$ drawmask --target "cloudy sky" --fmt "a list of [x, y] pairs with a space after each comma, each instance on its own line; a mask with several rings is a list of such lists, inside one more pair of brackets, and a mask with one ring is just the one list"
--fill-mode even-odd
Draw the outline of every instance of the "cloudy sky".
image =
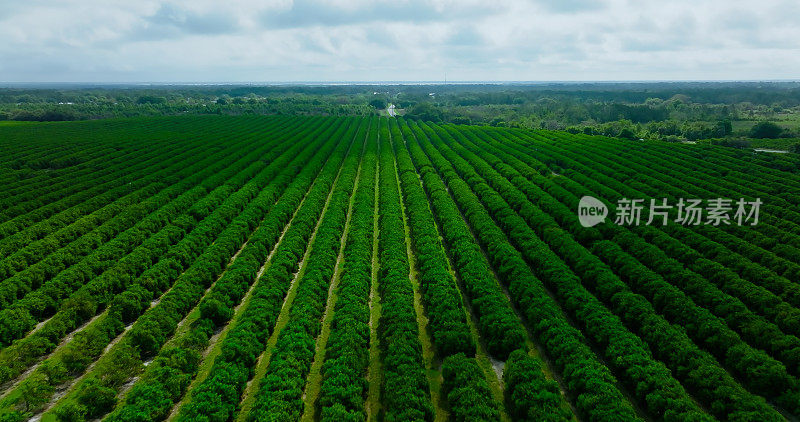
[[583, 80], [731, 80], [800, 79], [800, 2], [794, 0], [515, 0], [476, 1], [468, 0], [228, 0], [224, 1], [92, 0], [0, 0], [0, 82], [265, 82], [296, 81], [508, 81]]

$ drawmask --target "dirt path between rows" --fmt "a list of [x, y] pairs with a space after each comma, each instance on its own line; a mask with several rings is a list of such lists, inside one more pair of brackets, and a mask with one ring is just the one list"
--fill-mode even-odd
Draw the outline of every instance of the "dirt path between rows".
[[[305, 272], [308, 258], [311, 254], [318, 230], [327, 210], [335, 187], [338, 181], [344, 166], [344, 157], [338, 169], [337, 175], [332, 183], [324, 205], [304, 253], [298, 265], [298, 271], [294, 274], [287, 293], [282, 304], [275, 326], [267, 342], [266, 347], [257, 360], [254, 376], [247, 382], [241, 399], [238, 413], [234, 419], [238, 422], [245, 422], [254, 404], [255, 404], [256, 396], [261, 380], [266, 374], [275, 345], [282, 330], [287, 324], [289, 319], [289, 312], [295, 296], [298, 282]], [[344, 156], [349, 154], [352, 142]], [[295, 214], [303, 207], [301, 203]], [[312, 184], [307, 195], [314, 188]]]
[[[370, 331], [369, 356], [369, 362], [367, 370], [368, 390], [367, 400], [365, 402], [365, 411], [368, 422], [374, 422], [378, 420], [381, 407], [380, 389], [382, 382], [382, 364], [377, 329], [381, 314], [380, 296], [378, 291], [379, 249], [378, 245], [379, 237], [379, 216], [378, 211], [380, 163], [376, 158], [376, 167], [374, 184], [373, 213], [373, 242], [371, 266], [371, 276], [369, 300], [370, 317], [368, 323]], [[379, 155], [379, 148], [376, 157]]]
[[306, 384], [303, 391], [302, 398], [304, 402], [304, 408], [301, 418], [301, 422], [313, 422], [316, 418], [316, 403], [319, 396], [322, 379], [321, 371], [325, 358], [325, 352], [331, 328], [330, 327], [334, 312], [334, 308], [338, 298], [338, 286], [341, 279], [344, 256], [344, 251], [349, 232], [350, 224], [352, 217], [355, 194], [358, 189], [364, 155], [369, 134], [368, 130], [363, 144], [358, 169], [355, 176], [353, 188], [349, 200], [346, 220], [340, 240], [339, 250], [328, 292], [325, 309], [322, 320], [322, 328], [316, 340], [315, 351], [311, 367], [306, 379]]

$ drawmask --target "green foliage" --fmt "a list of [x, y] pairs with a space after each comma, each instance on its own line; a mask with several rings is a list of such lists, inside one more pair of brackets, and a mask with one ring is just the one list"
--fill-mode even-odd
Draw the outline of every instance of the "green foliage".
[[381, 110], [387, 108], [387, 104], [384, 98], [375, 98], [369, 102], [369, 105], [374, 108], [378, 110]]
[[430, 398], [430, 387], [426, 377], [413, 297], [414, 293], [409, 278], [410, 267], [408, 261], [400, 195], [387, 121], [382, 120], [379, 135], [380, 143], [379, 166], [379, 191], [377, 208], [379, 215], [379, 258], [378, 289], [382, 299], [381, 317], [378, 323], [378, 335], [384, 371], [381, 388], [384, 406], [385, 420], [398, 421], [404, 420], [433, 421], [435, 414]]
[[23, 413], [16, 411], [11, 411], [9, 412], [0, 412], [0, 422], [23, 422], [28, 420]]
[[127, 290], [116, 296], [114, 298], [110, 306], [110, 312], [118, 313], [123, 323], [127, 324], [134, 321], [146, 310], [149, 305], [149, 301], [151, 293], [144, 287], [140, 285], [133, 285], [131, 289]]
[[79, 391], [75, 398], [78, 403], [87, 409], [85, 418], [92, 418], [100, 416], [106, 413], [112, 409], [116, 403], [116, 390], [103, 386], [98, 380], [90, 379]]
[[[711, 145], [796, 148], [796, 139], [742, 140], [732, 109], [705, 121], [675, 124], [668, 120], [646, 123], [647, 112], [634, 107], [613, 109], [640, 118], [573, 126], [569, 132], [429, 123], [385, 118], [247, 117], [214, 116], [45, 124], [0, 124], [0, 148], [5, 152], [0, 199], [0, 383], [11, 387], [0, 402], [0, 421], [26, 420], [69, 387], [42, 419], [134, 421], [162, 420], [186, 397], [177, 414], [179, 420], [231, 420], [239, 415], [250, 420], [297, 420], [310, 405], [320, 420], [365, 420], [370, 337], [370, 286], [374, 283], [382, 307], [376, 331], [382, 368], [381, 409], [377, 417], [386, 420], [431, 420], [435, 418], [428, 372], [420, 338], [419, 300], [443, 381], [439, 394], [453, 420], [568, 420], [571, 404], [580, 420], [639, 420], [634, 405], [649, 418], [668, 420], [779, 420], [800, 414], [800, 214], [800, 162], [794, 154], [773, 154]], [[574, 210], [583, 195], [605, 198], [702, 197], [763, 198], [759, 225], [579, 225]], [[496, 401], [487, 381], [495, 375], [479, 365], [468, 316], [489, 356], [505, 361], [503, 403]], [[719, 136], [715, 141], [684, 145], [603, 137], [626, 131], [677, 140], [684, 136]], [[683, 96], [667, 99], [652, 97], [644, 105], [681, 114], [695, 99]], [[335, 296], [325, 354], [317, 354], [322, 317], [331, 291]], [[541, 349], [565, 393], [545, 376], [528, 340]], [[271, 335], [277, 337], [264, 378], [252, 379]], [[493, 100], [512, 106], [526, 106], [524, 95], [497, 93]], [[318, 397], [305, 387], [314, 361], [320, 366]], [[301, 259], [309, 251], [291, 303], [283, 304]], [[445, 120], [452, 117], [446, 91], [436, 96]], [[234, 106], [248, 106], [251, 97], [221, 93]], [[273, 332], [283, 308], [287, 318], [280, 333]], [[338, 288], [328, 290], [338, 262]], [[256, 392], [240, 402], [249, 381]], [[484, 101], [476, 96], [463, 102], [473, 107]]]
[[23, 121], [37, 121], [41, 122], [48, 121], [62, 121], [77, 120], [78, 116], [75, 112], [69, 109], [58, 108], [56, 109], [47, 107], [47, 108], [32, 110], [16, 110], [5, 116], [10, 120]]
[[[315, 354], [315, 341], [321, 330], [321, 322], [328, 298], [329, 286], [334, 276], [334, 268], [340, 251], [341, 235], [347, 220], [350, 196], [353, 191], [363, 146], [360, 141], [365, 137], [367, 121], [362, 120], [356, 136], [344, 138], [353, 142], [349, 154], [345, 157], [336, 182], [332, 187], [327, 208], [319, 223], [313, 245], [306, 245], [311, 248], [302, 277], [297, 280], [296, 295], [289, 311], [289, 320], [278, 336], [265, 377], [261, 382], [253, 412], [249, 416], [250, 421], [288, 419], [297, 421], [303, 410], [303, 391]], [[193, 407], [183, 415], [187, 421], [199, 413]], [[208, 400], [203, 396], [196, 396], [201, 403]]]
[[756, 124], [751, 128], [750, 133], [750, 137], [755, 138], [762, 138], [771, 139], [778, 138], [783, 132], [783, 128], [775, 123], [768, 121], [764, 121]]
[[[396, 121], [390, 121], [394, 150], [410, 233], [410, 241], [415, 251], [421, 289], [429, 320], [429, 328], [439, 355], [445, 357], [459, 352], [473, 357], [475, 353], [475, 345], [470, 335], [462, 302], [461, 294], [454, 278], [449, 271], [447, 259], [437, 228], [434, 215], [429, 206], [429, 201], [421, 184], [405, 146], [405, 135], [410, 142], [414, 136], [408, 132], [403, 134]], [[440, 216], [441, 221], [451, 221], [456, 215]], [[468, 282], [472, 282], [471, 273], [463, 276]], [[460, 250], [456, 256], [462, 257]]]
[[9, 344], [13, 340], [21, 337], [29, 329], [37, 323], [31, 314], [23, 309], [9, 309], [0, 321], [0, 344], [5, 345]]
[[200, 303], [200, 312], [201, 318], [211, 320], [215, 326], [220, 326], [225, 324], [233, 315], [233, 310], [228, 306], [227, 306], [221, 301], [217, 299], [208, 299], [210, 300], [205, 300]]
[[[655, 315], [651, 310], [644, 313], [647, 306], [634, 304], [638, 300], [635, 295], [627, 295], [628, 299], [623, 299], [622, 288], [622, 283], [616, 282], [611, 283], [614, 278], [610, 276], [599, 276], [603, 272], [608, 273], [608, 270], [598, 271], [594, 269], [591, 278], [595, 279], [605, 300], [610, 300], [609, 295], [614, 294], [617, 305], [611, 307], [616, 312], [629, 318], [634, 318], [629, 312], [623, 313], [623, 309], [637, 309], [635, 319], [628, 319], [632, 323], [636, 321], [635, 326], [648, 327], [639, 332], [643, 339], [647, 340], [654, 349], [655, 353], [673, 367], [685, 367], [687, 361], [685, 357], [675, 356], [674, 352], [679, 351], [688, 355], [692, 353], [687, 345], [689, 340], [679, 331], [673, 331], [666, 328], [654, 328], [659, 324], [664, 325], [664, 322], [657, 322], [658, 318], [643, 318], [645, 314]], [[710, 385], [727, 385], [730, 391], [738, 390], [740, 399], [735, 402], [729, 402], [729, 395], [720, 392], [704, 395], [704, 400], [715, 404], [714, 408], [718, 412], [728, 414], [748, 415], [753, 412], [760, 412], [764, 414], [769, 414], [771, 419], [779, 418], [757, 398], [747, 395], [736, 383], [731, 377], [725, 375], [725, 371], [718, 368], [714, 368], [713, 359], [695, 353], [692, 365], [696, 374], [683, 379], [687, 384], [701, 386], [706, 389]], [[751, 377], [753, 388], [760, 389], [764, 388], [770, 383], [774, 387], [773, 394], [777, 394], [781, 403], [792, 403], [797, 394], [796, 387], [792, 378], [786, 376], [785, 369], [779, 364], [765, 355], [757, 351], [743, 352], [747, 347], [737, 347], [738, 351], [734, 353], [728, 353], [733, 349], [724, 347], [719, 352], [725, 355], [726, 364], [735, 367], [746, 368], [758, 359], [761, 363], [759, 375], [754, 377], [755, 372], [745, 370], [746, 376]], [[668, 178], [672, 180], [681, 179], [686, 179], [689, 172], [685, 170], [667, 169], [660, 167], [656, 170], [643, 171], [644, 167], [633, 163], [642, 159], [639, 152], [634, 156], [617, 151], [611, 154], [611, 160], [607, 157], [593, 156], [588, 162], [593, 166], [611, 166], [621, 171], [622, 167], [618, 162], [622, 153], [627, 161], [624, 168], [629, 177], [633, 171], [637, 180], [647, 180], [652, 183], [653, 176]], [[568, 172], [569, 176], [585, 186], [591, 186], [595, 189], [603, 185], [612, 188], [631, 196], [638, 195], [632, 192], [629, 186], [574, 161], [576, 157], [583, 162], [587, 160], [583, 152], [568, 151], [569, 157], [558, 154], [557, 163], [572, 163], [573, 168], [579, 169], [587, 175], [572, 171]], [[706, 260], [693, 255], [688, 251], [686, 246], [681, 246], [678, 242], [668, 245], [660, 245], [663, 249], [669, 251], [686, 260], [687, 264], [699, 261], [703, 274], [719, 274], [728, 271], [718, 264], [713, 264]], [[688, 317], [686, 327], [696, 327], [698, 316], [689, 316], [686, 311], [676, 309], [677, 314], [671, 317]], [[574, 224], [574, 217], [568, 217], [569, 220], [564, 220], [566, 215], [564, 211], [556, 212], [548, 207], [553, 216], [561, 217], [561, 221], [569, 221]], [[726, 261], [728, 265], [736, 265], [742, 261], [734, 257], [729, 250], [725, 255], [731, 259]], [[574, 260], [580, 255], [566, 250], [559, 253], [560, 256]], [[673, 196], [686, 196], [687, 192], [680, 192], [680, 187], [673, 186], [666, 188], [673, 191]], [[602, 268], [598, 263], [591, 264], [587, 261], [575, 268]], [[577, 197], [586, 193], [580, 191], [569, 195], [575, 195], [568, 202], [572, 204], [577, 203]], [[718, 238], [722, 237], [728, 242], [732, 241], [731, 236], [718, 233], [713, 234]], [[709, 162], [705, 160], [698, 160], [698, 164], [704, 169], [708, 168]], [[629, 147], [615, 141], [615, 148], [624, 149]], [[567, 244], [556, 241], [550, 245], [560, 245], [557, 249], [561, 249]], [[598, 150], [603, 150], [611, 147], [606, 144], [600, 144]], [[708, 182], [697, 180], [691, 182], [708, 186]], [[644, 161], [652, 166], [656, 161], [651, 158]], [[685, 299], [676, 298], [676, 302], [682, 304], [687, 303]], [[729, 274], [723, 277], [733, 283], [734, 279]], [[677, 230], [686, 230], [678, 226], [665, 226]], [[661, 335], [656, 336], [652, 333], [670, 333], [668, 337]], [[658, 296], [662, 298], [670, 296], [661, 291]], [[663, 144], [658, 144], [657, 149], [667, 149]], [[633, 251], [642, 251], [642, 247], [633, 247]], [[581, 186], [576, 184], [567, 186], [572, 189]], [[706, 230], [717, 231], [714, 227], [708, 226]], [[675, 346], [665, 346], [670, 342], [675, 342]], [[664, 306], [662, 300], [653, 302]], [[634, 279], [642, 280], [641, 273]], [[579, 142], [581, 148], [585, 148], [584, 142]], [[759, 276], [760, 283], [766, 274]], [[720, 281], [719, 276], [714, 276], [715, 280]], [[668, 159], [672, 160], [674, 155], [669, 155]], [[669, 153], [676, 154], [673, 148]], [[656, 230], [648, 226], [649, 231]], [[699, 291], [695, 287], [690, 291]], [[736, 321], [741, 321], [741, 317], [737, 317]], [[754, 331], [748, 330], [742, 330], [749, 333]], [[737, 246], [738, 250], [745, 245]], [[719, 189], [719, 185], [715, 185], [715, 189]], [[785, 392], [779, 394], [780, 389]], [[794, 403], [788, 406], [795, 407]], [[584, 254], [586, 258], [592, 257]], [[537, 157], [542, 158], [541, 153]], [[545, 204], [539, 200], [539, 204]], [[605, 172], [610, 173], [611, 169]], [[571, 214], [571, 210], [566, 213]], [[711, 340], [707, 338], [703, 341]]]
[[[233, 244], [223, 245], [216, 251], [220, 256], [208, 255], [209, 260], [227, 262], [247, 236], [242, 231], [258, 226], [245, 247], [204, 299], [227, 303], [231, 306], [240, 300], [266, 258], [270, 245], [274, 245], [280, 233], [303, 198], [304, 193], [332, 147], [339, 139], [334, 131], [348, 128], [347, 121], [337, 120], [299, 132], [296, 136], [300, 143], [288, 142], [294, 148], [304, 150], [303, 154], [287, 153], [274, 163], [274, 169], [281, 169], [280, 184], [262, 190], [256, 201], [236, 219], [230, 229], [240, 231], [224, 233], [222, 237]], [[278, 251], [263, 279], [271, 281], [259, 284], [253, 291], [251, 303], [237, 325], [227, 335], [221, 352], [219, 365], [214, 366], [197, 393], [197, 406], [188, 411], [212, 412], [206, 407], [213, 406], [215, 415], [230, 413], [251, 371], [239, 368], [252, 368], [276, 319], [291, 272], [296, 270], [297, 261], [287, 256], [297, 257], [295, 248], [306, 245], [307, 238], [298, 237], [291, 229], [284, 237], [287, 246]], [[164, 416], [171, 406], [183, 396], [193, 375], [198, 369], [196, 362], [201, 351], [208, 347], [210, 332], [214, 325], [210, 318], [200, 318], [178, 343], [178, 348], [162, 349], [139, 382], [132, 389], [125, 404], [111, 415], [116, 420], [128, 420], [142, 414]], [[328, 141], [325, 149], [316, 152], [308, 147], [308, 141], [321, 132]], [[310, 209], [318, 211], [324, 198], [321, 182], [314, 200], [308, 199]], [[316, 217], [306, 211], [297, 224], [310, 232], [314, 226], [308, 223]], [[259, 226], [256, 220], [280, 197], [282, 200]], [[313, 162], [306, 166], [287, 166], [285, 160], [307, 160], [314, 156]], [[346, 144], [340, 143], [336, 153], [341, 154]], [[210, 396], [203, 396], [203, 390], [212, 392]]]
[[73, 402], [67, 402], [67, 403], [58, 408], [58, 409], [55, 413], [57, 420], [65, 422], [82, 422], [86, 420], [87, 411], [85, 407], [77, 403]]
[[418, 119], [424, 121], [441, 122], [443, 118], [443, 111], [435, 105], [429, 102], [420, 102], [412, 107], [406, 112], [405, 117], [412, 119]]
[[500, 419], [497, 402], [493, 398], [484, 374], [474, 359], [465, 357], [462, 353], [446, 358], [442, 364], [442, 375], [444, 380], [442, 388], [450, 404], [451, 416], [452, 420], [461, 422], [468, 421], [496, 421]]
[[[369, 343], [370, 339], [369, 318], [369, 295], [372, 271], [373, 232], [375, 205], [375, 181], [377, 158], [377, 143], [367, 141], [362, 159], [357, 189], [353, 198], [353, 208], [343, 256], [343, 268], [337, 291], [337, 299], [331, 324], [331, 330], [325, 352], [325, 361], [321, 369], [322, 378], [319, 395], [319, 417], [321, 421], [361, 420], [365, 418], [365, 396], [367, 381], [363, 376], [369, 362]], [[372, 120], [367, 136], [368, 140], [376, 139], [378, 131], [378, 120]]]
[[[499, 269], [499, 275], [502, 281], [507, 284], [511, 296], [529, 321], [542, 320], [537, 330], [541, 343], [553, 346], [560, 345], [557, 350], [550, 350], [555, 355], [563, 356], [559, 360], [570, 377], [570, 381], [579, 396], [579, 409], [590, 415], [599, 415], [610, 410], [618, 419], [636, 420], [632, 408], [628, 405], [614, 386], [615, 380], [608, 369], [601, 365], [584, 344], [580, 332], [570, 326], [556, 304], [549, 297], [539, 281], [531, 273], [531, 269], [522, 259], [520, 255], [504, 238], [503, 234], [489, 224], [485, 211], [480, 212], [475, 207], [478, 203], [476, 199], [469, 200], [465, 189], [459, 189], [459, 198], [470, 202], [459, 202], [473, 204], [466, 215], [474, 217], [470, 222], [475, 225], [481, 217], [480, 230], [476, 232], [480, 240], [492, 239], [492, 246], [487, 251], [494, 267]], [[430, 162], [418, 144], [409, 142], [411, 156], [422, 173], [426, 186], [436, 185], [438, 179]], [[439, 192], [445, 204], [447, 196], [445, 186], [438, 181], [439, 187], [432, 192]], [[569, 369], [579, 367], [591, 367], [589, 371], [573, 371]], [[466, 230], [455, 229], [452, 233], [466, 233]], [[436, 156], [437, 164], [445, 164]], [[436, 204], [437, 200], [432, 195], [432, 204]], [[427, 138], [418, 131], [421, 140]], [[592, 374], [589, 378], [584, 378], [582, 374]], [[540, 171], [546, 172], [547, 168], [543, 166]], [[598, 389], [604, 392], [598, 395]], [[496, 312], [502, 308], [494, 308]]]
[[620, 131], [617, 135], [617, 137], [624, 139], [630, 139], [628, 140], [636, 139], [636, 134], [629, 128], [624, 128], [620, 130]]
[[21, 384], [19, 392], [22, 396], [22, 402], [20, 407], [26, 412], [35, 410], [47, 403], [54, 391], [53, 387], [41, 381], [44, 381], [36, 378], [42, 378], [42, 375], [36, 375], [35, 377]]
[[731, 135], [733, 131], [732, 123], [730, 119], [725, 119], [717, 122], [715, 126], [713, 136], [718, 137]]
[[148, 95], [143, 95], [136, 100], [136, 104], [167, 104], [167, 98], [162, 96]]
[[540, 361], [528, 355], [522, 350], [517, 350], [510, 355], [504, 367], [503, 378], [506, 388], [506, 397], [507, 409], [514, 420], [523, 421], [545, 421], [554, 422], [571, 420], [571, 413], [562, 406], [558, 384], [554, 381], [545, 379]]
[[716, 139], [711, 141], [712, 144], [717, 145], [742, 149], [746, 148], [750, 148], [752, 145], [750, 140], [744, 139]]

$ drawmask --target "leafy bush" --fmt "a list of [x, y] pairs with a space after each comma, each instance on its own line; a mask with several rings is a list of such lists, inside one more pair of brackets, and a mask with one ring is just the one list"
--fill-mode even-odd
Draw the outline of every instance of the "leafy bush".
[[783, 131], [783, 128], [773, 122], [768, 121], [764, 121], [756, 124], [751, 128], [750, 133], [750, 137], [754, 138], [763, 139], [772, 139], [780, 137]]

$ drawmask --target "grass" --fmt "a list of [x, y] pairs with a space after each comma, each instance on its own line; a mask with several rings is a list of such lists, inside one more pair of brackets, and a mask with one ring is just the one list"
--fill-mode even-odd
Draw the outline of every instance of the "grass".
[[[316, 342], [316, 348], [314, 358], [308, 375], [306, 378], [306, 386], [304, 390], [304, 410], [302, 414], [301, 421], [314, 421], [316, 413], [316, 402], [319, 396], [322, 382], [321, 368], [325, 358], [327, 342], [331, 331], [331, 323], [334, 313], [334, 308], [338, 298], [338, 284], [341, 277], [341, 269], [342, 251], [344, 248], [344, 239], [340, 247], [340, 251], [336, 266], [337, 267], [329, 288], [329, 294], [322, 323], [322, 328]], [[348, 221], [345, 226], [345, 237], [349, 223], [349, 216]]]
[[16, 126], [31, 125], [41, 123], [43, 122], [22, 121], [0, 121], [0, 127], [5, 126]]
[[[462, 296], [462, 304], [466, 311], [466, 320], [472, 337], [476, 347], [475, 359], [479, 366], [483, 371], [493, 397], [499, 405], [500, 414], [503, 421], [510, 421], [510, 417], [507, 414], [503, 405], [504, 401], [504, 388], [501, 380], [502, 374], [498, 375], [495, 371], [491, 360], [479, 333], [475, 320], [476, 318], [469, 302], [463, 292], [463, 287], [459, 278], [452, 264], [450, 255], [445, 251], [448, 269], [455, 281], [458, 289]], [[537, 351], [534, 344], [526, 334], [526, 344], [529, 350]], [[437, 223], [437, 231], [442, 235]], [[546, 377], [551, 375], [545, 371]]]
[[[173, 413], [166, 420], [174, 420], [183, 406], [188, 403], [191, 396], [190, 392], [207, 378], [212, 368], [217, 356], [221, 353], [222, 345], [230, 329], [236, 325], [251, 302], [252, 297], [252, 293], [260, 281], [256, 279], [253, 283], [240, 304], [234, 310], [234, 316], [230, 321], [219, 333], [215, 340], [212, 336], [213, 343], [209, 346], [196, 375], [187, 389], [181, 401], [177, 403]], [[199, 318], [199, 309], [192, 313], [196, 312]], [[270, 265], [267, 262], [265, 269]]]
[[755, 124], [765, 120], [773, 121], [780, 126], [786, 129], [793, 130], [800, 129], [800, 115], [796, 114], [778, 114], [775, 118], [765, 119], [758, 119], [736, 120], [732, 121], [732, 128], [734, 132], [741, 132], [745, 133], [750, 131], [750, 130]]
[[800, 144], [800, 138], [780, 138], [778, 139], [754, 139], [750, 140], [750, 145], [754, 148], [760, 148], [782, 150], [788, 150], [791, 146]]
[[[83, 379], [97, 370], [93, 366], [104, 358], [109, 360], [110, 351], [115, 347], [125, 347], [122, 342], [129, 341], [125, 336], [126, 332], [123, 332], [119, 338], [114, 340], [119, 342], [106, 349], [98, 359], [87, 367], [83, 374], [71, 381], [71, 385], [66, 390], [62, 397], [52, 403], [45, 409], [41, 421], [56, 421], [53, 410], [59, 403], [70, 395]], [[201, 299], [184, 319], [180, 321], [173, 336], [162, 345], [162, 349], [175, 345], [178, 340], [190, 330], [194, 322], [200, 318], [200, 312], [199, 305], [203, 299]], [[206, 296], [227, 271], [230, 266], [236, 259], [247, 244], [248, 240], [246, 240], [235, 254], [230, 259], [227, 266], [212, 284], [204, 291], [203, 298]], [[118, 393], [117, 403], [123, 403], [128, 390], [124, 390]], [[138, 377], [145, 369], [145, 362], [139, 362]], [[227, 332], [229, 325], [223, 330]], [[210, 366], [206, 371], [210, 370]]]
[[[448, 269], [455, 281], [462, 298], [462, 303], [466, 311], [466, 316], [471, 335], [476, 345], [476, 352], [475, 357], [479, 366], [483, 371], [493, 397], [497, 402], [502, 422], [507, 422], [511, 420], [504, 406], [505, 400], [504, 387], [502, 381], [502, 374], [497, 374], [475, 323], [476, 318], [468, 299], [463, 293], [463, 285], [452, 264], [452, 258], [445, 248]], [[543, 361], [542, 371], [547, 379], [555, 380], [554, 374], [532, 339], [532, 335], [522, 322], [522, 316], [515, 307], [505, 286], [499, 282], [499, 278], [495, 270], [490, 266], [493, 277], [507, 298], [511, 307], [520, 320], [520, 324], [525, 328], [525, 344], [529, 355], [539, 358]], [[486, 260], [490, 262], [483, 247], [478, 240], [463, 212], [460, 211], [461, 217]], [[564, 387], [559, 384], [562, 394], [561, 406], [573, 413], [573, 419], [577, 420], [574, 411], [566, 400]], [[434, 221], [441, 240], [442, 232], [438, 223]], [[448, 192], [454, 202], [452, 192]], [[431, 203], [430, 198], [427, 203]]]
[[[256, 394], [260, 385], [260, 380], [265, 376], [279, 335], [283, 328], [288, 324], [291, 305], [296, 295], [298, 281], [305, 274], [307, 260], [313, 249], [313, 245], [321, 222], [328, 208], [332, 194], [341, 174], [342, 164], [339, 168], [337, 175], [332, 184], [324, 205], [305, 252], [285, 298], [273, 330], [267, 342], [265, 350], [258, 360], [253, 378], [249, 381], [244, 391], [238, 414], [236, 415], [235, 421], [244, 422], [255, 404]], [[301, 209], [303, 203], [301, 202], [296, 213]], [[313, 188], [313, 184], [309, 190]]]
[[[278, 336], [283, 328], [288, 324], [289, 318], [289, 310], [296, 295], [297, 285], [297, 281], [302, 277], [305, 272], [305, 263], [311, 250], [310, 246], [303, 257], [302, 265], [293, 279], [276, 322], [274, 329], [267, 342], [266, 349], [259, 359], [252, 379], [244, 391], [239, 413], [236, 418], [237, 421], [244, 421], [255, 403], [257, 389], [260, 383], [261, 378], [266, 374], [272, 353], [276, 344]], [[313, 237], [309, 243], [313, 243]]]
[[402, 189], [400, 185], [396, 162], [396, 156], [394, 156], [394, 168], [395, 182], [400, 193], [400, 205], [404, 228], [405, 243], [409, 266], [409, 279], [412, 285], [413, 295], [413, 302], [419, 329], [418, 337], [422, 346], [422, 353], [426, 368], [426, 373], [430, 386], [432, 403], [436, 414], [436, 421], [447, 421], [449, 414], [445, 399], [441, 393], [441, 388], [443, 380], [440, 367], [441, 363], [436, 356], [428, 328], [428, 320], [423, 308], [417, 272], [416, 258], [410, 243], [410, 230], [408, 225], [404, 201], [402, 199]]
[[[788, 138], [766, 139], [751, 139], [747, 138], [743, 140], [748, 143], [750, 148], [759, 148], [779, 150], [788, 150], [795, 145], [800, 145], [800, 138]], [[704, 143], [713, 142], [717, 140], [701, 140], [697, 143]]]
[[[301, 421], [313, 422], [316, 418], [316, 403], [320, 392], [322, 381], [321, 369], [325, 359], [327, 342], [331, 331], [331, 322], [334, 314], [334, 310], [338, 297], [338, 285], [341, 278], [344, 251], [349, 232], [350, 224], [352, 216], [355, 193], [358, 189], [364, 155], [362, 151], [359, 164], [359, 168], [356, 174], [353, 189], [349, 199], [347, 216], [340, 241], [339, 251], [332, 279], [330, 285], [321, 331], [316, 340], [316, 347], [313, 362], [306, 380], [303, 397], [304, 405], [304, 410], [301, 417]], [[368, 134], [361, 149], [365, 150]]]
[[373, 218], [373, 242], [369, 307], [370, 311], [370, 340], [368, 374], [368, 394], [365, 406], [368, 421], [373, 422], [379, 420], [378, 416], [381, 410], [380, 389], [383, 379], [377, 326], [381, 313], [381, 306], [377, 283], [379, 262], [378, 261], [378, 244], [379, 230], [377, 206], [379, 197], [379, 183], [380, 166], [378, 160], [376, 160]]

